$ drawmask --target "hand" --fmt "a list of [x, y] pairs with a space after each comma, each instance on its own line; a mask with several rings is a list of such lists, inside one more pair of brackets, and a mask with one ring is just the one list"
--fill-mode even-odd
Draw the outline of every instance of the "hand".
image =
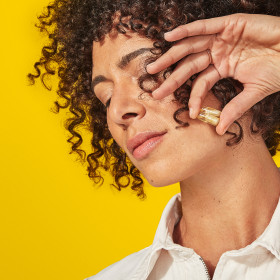
[[280, 90], [280, 18], [274, 16], [254, 14], [234, 14], [222, 17], [200, 20], [179, 27], [165, 34], [166, 41], [179, 41], [156, 61], [147, 67], [147, 71], [151, 74], [156, 73], [181, 60], [171, 75], [153, 93], [154, 98], [160, 99], [172, 93], [192, 76], [196, 73], [201, 72], [193, 83], [189, 102], [190, 118], [196, 118], [206, 95], [216, 82], [223, 78], [230, 77], [240, 81], [245, 89], [229, 102], [222, 111], [219, 124], [216, 128], [218, 134], [223, 135], [230, 125], [239, 118], [256, 103], [271, 94]]

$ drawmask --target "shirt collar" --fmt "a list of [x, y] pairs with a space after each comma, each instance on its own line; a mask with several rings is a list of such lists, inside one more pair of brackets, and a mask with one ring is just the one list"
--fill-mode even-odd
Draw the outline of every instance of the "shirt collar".
[[170, 199], [163, 212], [156, 232], [153, 243], [153, 249], [156, 249], [163, 246], [164, 247], [169, 246], [174, 244], [172, 236], [173, 236], [173, 231], [175, 226], [180, 219], [182, 215], [181, 199], [181, 195], [182, 194], [178, 193]]
[[277, 205], [277, 206], [270, 222], [268, 226], [264, 232], [256, 241], [256, 242], [265, 247], [269, 250], [280, 260], [280, 198]]
[[[150, 273], [154, 266], [160, 254], [161, 249], [183, 251], [185, 256], [187, 255], [191, 256], [194, 252], [194, 249], [187, 248], [173, 242], [173, 231], [175, 226], [180, 219], [182, 215], [181, 200], [181, 195], [182, 194], [178, 193], [170, 199], [163, 212], [156, 232], [152, 246], [150, 248], [150, 252], [149, 256], [145, 265], [146, 269], [144, 269], [146, 279]], [[226, 252], [225, 255], [240, 256], [252, 253], [256, 253], [260, 247], [271, 252], [280, 261], [280, 200], [279, 198], [278, 203], [273, 215], [269, 224], [265, 230], [255, 241], [243, 248]]]
[[194, 252], [194, 250], [189, 248], [183, 247], [179, 244], [175, 244], [173, 240], [173, 233], [175, 225], [178, 223], [182, 215], [181, 198], [181, 192], [172, 197], [164, 209], [155, 235], [153, 243], [150, 250], [150, 255], [147, 264], [145, 276], [147, 278], [154, 266], [159, 256], [162, 249], [173, 251], [171, 250], [179, 251], [179, 254], [183, 252], [185, 256], [187, 255], [191, 256]]

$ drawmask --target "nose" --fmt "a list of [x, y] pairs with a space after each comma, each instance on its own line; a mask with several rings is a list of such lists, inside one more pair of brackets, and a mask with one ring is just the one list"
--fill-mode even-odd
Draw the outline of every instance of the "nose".
[[110, 105], [108, 110], [107, 115], [114, 123], [124, 128], [126, 128], [130, 125], [135, 121], [143, 118], [146, 113], [146, 109], [143, 101], [138, 96], [141, 95], [141, 91], [139, 87], [138, 88], [125, 85], [115, 86], [113, 94], [111, 98]]

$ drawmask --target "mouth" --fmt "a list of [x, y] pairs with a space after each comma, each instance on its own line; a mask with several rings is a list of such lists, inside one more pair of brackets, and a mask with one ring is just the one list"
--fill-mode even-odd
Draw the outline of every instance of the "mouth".
[[133, 156], [134, 158], [138, 160], [143, 159], [163, 140], [163, 136], [167, 133], [167, 131], [157, 132], [149, 131], [147, 132], [143, 132], [138, 134], [134, 137], [128, 140], [127, 143], [127, 147], [130, 152]]

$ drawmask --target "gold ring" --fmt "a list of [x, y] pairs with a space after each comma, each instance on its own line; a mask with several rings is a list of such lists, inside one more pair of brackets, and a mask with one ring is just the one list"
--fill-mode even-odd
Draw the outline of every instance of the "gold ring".
[[201, 120], [201, 121], [205, 122], [214, 126], [217, 126], [219, 122], [220, 118], [221, 111], [218, 110], [210, 107], [203, 107], [200, 111], [199, 116], [198, 114], [197, 119]]

